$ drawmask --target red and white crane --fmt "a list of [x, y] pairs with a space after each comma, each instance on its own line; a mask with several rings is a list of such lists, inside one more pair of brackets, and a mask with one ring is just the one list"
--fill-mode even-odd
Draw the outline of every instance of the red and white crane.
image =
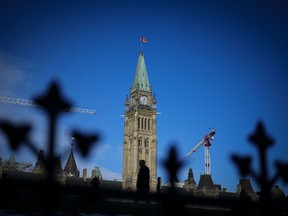
[[204, 144], [204, 148], [205, 164], [205, 174], [211, 175], [211, 166], [210, 155], [210, 151], [211, 141], [215, 140], [214, 139], [214, 134], [215, 136], [216, 132], [213, 128], [209, 133], [205, 135], [203, 139], [191, 150], [186, 154], [186, 158], [190, 156], [193, 153], [200, 147]]

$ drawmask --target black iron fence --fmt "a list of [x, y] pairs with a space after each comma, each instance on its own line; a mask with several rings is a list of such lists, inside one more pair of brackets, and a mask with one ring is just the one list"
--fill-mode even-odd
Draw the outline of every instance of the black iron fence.
[[[48, 116], [49, 122], [49, 151], [48, 158], [44, 161], [47, 172], [45, 178], [40, 178], [36, 181], [32, 181], [28, 179], [21, 179], [5, 178], [5, 170], [1, 169], [0, 192], [0, 214], [39, 215], [147, 215], [233, 215], [282, 215], [288, 215], [288, 203], [287, 198], [280, 200], [272, 199], [271, 192], [272, 187], [279, 178], [282, 178], [287, 184], [288, 180], [288, 165], [279, 161], [275, 162], [277, 171], [274, 177], [268, 178], [266, 159], [267, 148], [272, 146], [274, 140], [267, 135], [264, 126], [262, 122], [258, 122], [254, 133], [249, 136], [249, 139], [259, 151], [261, 172], [257, 175], [255, 171], [252, 170], [251, 165], [252, 158], [246, 156], [232, 155], [231, 158], [238, 168], [241, 175], [244, 176], [250, 175], [258, 182], [261, 187], [258, 201], [249, 200], [236, 197], [218, 196], [218, 199], [195, 196], [191, 193], [181, 193], [175, 188], [174, 181], [181, 164], [177, 157], [176, 151], [176, 147], [172, 146], [170, 150], [165, 164], [171, 185], [167, 190], [156, 193], [149, 193], [141, 196], [135, 192], [131, 192], [98, 187], [94, 188], [81, 185], [74, 185], [62, 184], [56, 180], [55, 171], [55, 157], [54, 152], [55, 144], [54, 139], [57, 125], [56, 121], [60, 113], [68, 109], [70, 105], [62, 96], [57, 82], [53, 82], [45, 96], [35, 98], [35, 101], [44, 108]], [[37, 155], [38, 151], [34, 144], [28, 139], [28, 135], [31, 129], [30, 125], [16, 125], [6, 121], [0, 121], [0, 130], [6, 135], [13, 150], [17, 151], [20, 145], [25, 145], [29, 148]], [[72, 134], [77, 139], [78, 149], [85, 158], [92, 145], [96, 144], [100, 137], [98, 133], [92, 134], [85, 134], [76, 131]], [[135, 204], [134, 200], [141, 200]]]

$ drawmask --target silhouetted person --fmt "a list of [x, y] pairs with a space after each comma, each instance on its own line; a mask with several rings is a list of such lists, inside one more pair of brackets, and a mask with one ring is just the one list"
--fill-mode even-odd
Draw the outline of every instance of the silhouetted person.
[[91, 184], [91, 186], [94, 188], [98, 188], [100, 184], [100, 181], [98, 177], [96, 175], [93, 179], [92, 177]]
[[145, 164], [145, 160], [140, 160], [139, 163], [140, 168], [138, 174], [136, 189], [137, 197], [135, 200], [135, 202], [138, 202], [141, 196], [145, 199], [147, 203], [151, 203], [150, 202], [147, 198], [150, 188], [149, 182], [150, 180], [150, 170]]
[[158, 177], [157, 180], [157, 194], [160, 194], [161, 190], [161, 177]]

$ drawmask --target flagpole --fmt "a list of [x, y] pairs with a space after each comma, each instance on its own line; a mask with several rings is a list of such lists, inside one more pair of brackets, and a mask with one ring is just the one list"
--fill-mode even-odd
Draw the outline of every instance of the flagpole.
[[148, 41], [146, 38], [142, 37], [140, 37], [140, 44], [141, 42], [140, 46], [140, 50], [142, 53], [142, 45], [143, 43], [147, 43]]

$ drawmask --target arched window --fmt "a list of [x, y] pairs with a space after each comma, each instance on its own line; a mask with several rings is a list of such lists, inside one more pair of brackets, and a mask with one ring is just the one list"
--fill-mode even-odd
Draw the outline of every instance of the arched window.
[[145, 138], [145, 143], [144, 144], [145, 148], [148, 148], [149, 146], [149, 142], [148, 137], [146, 140]]
[[138, 147], [142, 147], [142, 139], [140, 139], [142, 138], [138, 139]]
[[138, 117], [138, 129], [140, 129], [140, 117]]
[[150, 131], [150, 119], [148, 119], [148, 131]]

